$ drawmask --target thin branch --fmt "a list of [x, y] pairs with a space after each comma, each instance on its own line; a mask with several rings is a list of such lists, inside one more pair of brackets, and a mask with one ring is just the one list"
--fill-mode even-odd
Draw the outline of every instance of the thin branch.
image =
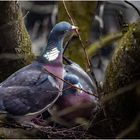
[[[83, 48], [86, 59], [87, 61], [88, 67], [87, 69], [87, 65], [85, 65], [86, 67], [86, 71], [89, 73], [91, 73], [91, 75], [95, 83], [97, 90], [98, 91], [100, 91], [100, 86], [98, 85], [98, 81], [96, 79], [95, 75], [93, 71], [92, 64], [88, 56], [88, 54], [84, 45], [84, 43], [83, 43], [79, 32], [77, 28], [76, 33], [79, 38], [82, 48]], [[69, 12], [67, 8], [64, 0], [63, 0], [63, 4], [66, 12], [73, 25], [75, 25], [74, 22], [74, 21]]]
[[[91, 69], [91, 64], [86, 51], [84, 44], [82, 41], [80, 34], [77, 28], [76, 32], [79, 38], [80, 42], [85, 54], [87, 61], [89, 69], [88, 70], [91, 71], [91, 70], [90, 67]], [[75, 25], [74, 21], [69, 12], [67, 8], [64, 0], [63, 0], [63, 4], [66, 12], [73, 25]], [[87, 68], [85, 69], [87, 70]], [[86, 67], [87, 67], [87, 66], [86, 65]]]
[[87, 52], [90, 58], [97, 54], [97, 53], [101, 48], [105, 47], [109, 44], [114, 42], [115, 41], [119, 40], [123, 35], [120, 31], [119, 33], [114, 33], [110, 35], [106, 36], [102, 38], [96, 42], [95, 42], [89, 46]]
[[124, 0], [124, 2], [131, 6], [135, 9], [139, 16], [140, 18], [140, 12], [138, 8], [134, 5], [128, 1], [126, 0]]
[[50, 72], [45, 68], [47, 67], [44, 67], [45, 72], [46, 71], [51, 75], [56, 78], [61, 80], [62, 81], [66, 83], [72, 87], [76, 89], [81, 90], [86, 93], [90, 95], [94, 96], [98, 98], [98, 96], [96, 94], [92, 93], [89, 92], [81, 88], [75, 86], [69, 82], [61, 78]]
[[67, 64], [71, 65], [72, 63], [73, 65], [73, 62], [65, 56], [63, 56], [63, 58]]
[[72, 41], [74, 37], [75, 36], [71, 35], [67, 42], [65, 44], [63, 48], [63, 55], [64, 55], [71, 41]]
[[24, 20], [28, 15], [30, 12], [31, 11], [27, 11], [23, 17]]
[[74, 22], [74, 21], [69, 12], [67, 8], [64, 0], [63, 0], [63, 4], [67, 14], [73, 25], [75, 25]]

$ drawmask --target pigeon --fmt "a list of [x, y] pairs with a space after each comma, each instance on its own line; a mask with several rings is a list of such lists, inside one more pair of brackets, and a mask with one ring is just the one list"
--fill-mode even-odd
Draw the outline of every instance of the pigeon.
[[[98, 102], [98, 98], [93, 95], [89, 95], [89, 94], [84, 91], [86, 91], [90, 93], [95, 93], [96, 89], [91, 79], [85, 71], [77, 64], [68, 59], [65, 60], [68, 61], [69, 65], [65, 65], [64, 70], [64, 80], [63, 92], [62, 96], [59, 97], [57, 101], [53, 104], [51, 108], [49, 108], [49, 112], [52, 116], [54, 121], [62, 125], [70, 127], [78, 124], [77, 120], [80, 118], [87, 119], [85, 120], [90, 120], [95, 113], [97, 112], [99, 106]], [[72, 84], [73, 86], [70, 85]]]
[[[55, 25], [53, 29], [52, 29], [48, 38], [47, 46], [39, 57], [29, 65], [26, 66], [22, 68], [13, 74], [0, 84], [0, 112], [6, 112], [6, 117], [14, 119], [14, 120], [22, 125], [26, 124], [28, 125], [30, 121], [38, 115], [47, 110], [51, 105], [55, 103], [59, 96], [62, 95], [63, 83], [62, 79], [64, 74], [63, 61], [62, 55], [63, 53], [63, 49], [62, 47], [64, 39], [67, 33], [75, 31], [77, 27], [70, 24], [71, 23], [65, 22], [64, 21]], [[50, 72], [57, 77], [55, 77], [51, 75], [47, 72]]]
[[91, 93], [95, 93], [97, 91], [95, 83], [93, 81], [89, 75], [85, 72], [83, 68], [76, 63], [64, 56], [63, 58], [67, 63], [64, 67], [65, 75], [63, 76], [67, 75], [66, 76], [69, 74], [73, 74], [77, 76], [78, 77], [79, 77], [81, 85], [83, 85], [85, 90]]

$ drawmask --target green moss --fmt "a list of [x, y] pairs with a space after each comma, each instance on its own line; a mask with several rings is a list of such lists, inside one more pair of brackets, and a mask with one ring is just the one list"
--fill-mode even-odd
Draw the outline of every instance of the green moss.
[[[32, 45], [29, 34], [28, 33], [23, 22], [23, 19], [22, 21], [21, 19], [19, 31], [22, 35], [21, 34], [21, 39], [20, 43], [18, 47], [18, 52], [19, 54], [24, 56], [24, 64], [26, 64], [26, 65], [30, 63], [31, 63], [34, 58], [34, 56], [31, 49]], [[22, 19], [22, 17], [20, 18]]]
[[[136, 23], [129, 25], [128, 30], [123, 36], [119, 43], [118, 47], [115, 52], [110, 63], [107, 68], [105, 77], [104, 86], [104, 92], [106, 96], [104, 96], [108, 98], [110, 99], [105, 102], [105, 110], [107, 115], [111, 120], [111, 128], [113, 129], [114, 133], [118, 134], [130, 125], [131, 125], [136, 117], [139, 113], [140, 107], [140, 102], [139, 104], [140, 97], [138, 93], [137, 94], [136, 86], [131, 86], [133, 85], [138, 81], [140, 80], [140, 56], [139, 58], [140, 52], [140, 25], [140, 21], [137, 21]], [[131, 138], [135, 138], [134, 136], [132, 137], [128, 137]]]
[[[129, 26], [128, 30], [123, 36], [118, 46], [108, 67], [107, 68], [104, 86], [105, 88], [105, 93], [107, 94], [115, 91], [122, 87], [123, 87], [138, 79], [140, 73], [139, 72], [139, 67], [138, 63], [140, 62], [140, 58], [139, 56], [140, 52], [140, 48], [138, 47], [140, 44], [138, 44], [138, 38], [137, 40], [134, 35], [134, 33], [139, 29], [139, 25], [140, 23], [138, 20], [138, 22], [133, 24]], [[137, 75], [137, 76], [134, 75], [138, 74]], [[137, 42], [135, 42], [136, 40]]]
[[90, 58], [97, 54], [98, 51], [102, 49], [102, 48], [107, 46], [109, 44], [114, 42], [118, 40], [122, 37], [122, 33], [114, 33], [116, 34], [111, 34], [107, 36], [103, 37], [99, 40], [90, 45], [87, 50], [87, 53]]

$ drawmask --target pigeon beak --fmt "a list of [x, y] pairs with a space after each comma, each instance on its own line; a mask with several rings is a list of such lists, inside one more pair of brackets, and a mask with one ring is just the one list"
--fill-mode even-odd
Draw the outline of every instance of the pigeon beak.
[[77, 32], [79, 28], [76, 26], [72, 25], [71, 31], [72, 31], [75, 36], [77, 36]]
[[78, 28], [78, 27], [73, 25], [71, 29], [73, 30], [77, 30]]

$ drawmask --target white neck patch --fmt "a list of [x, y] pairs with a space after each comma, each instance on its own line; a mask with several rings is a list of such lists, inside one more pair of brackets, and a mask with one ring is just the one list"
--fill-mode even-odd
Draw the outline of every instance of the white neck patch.
[[52, 61], [56, 59], [58, 56], [60, 52], [56, 47], [52, 49], [45, 54], [43, 55], [48, 61]]

